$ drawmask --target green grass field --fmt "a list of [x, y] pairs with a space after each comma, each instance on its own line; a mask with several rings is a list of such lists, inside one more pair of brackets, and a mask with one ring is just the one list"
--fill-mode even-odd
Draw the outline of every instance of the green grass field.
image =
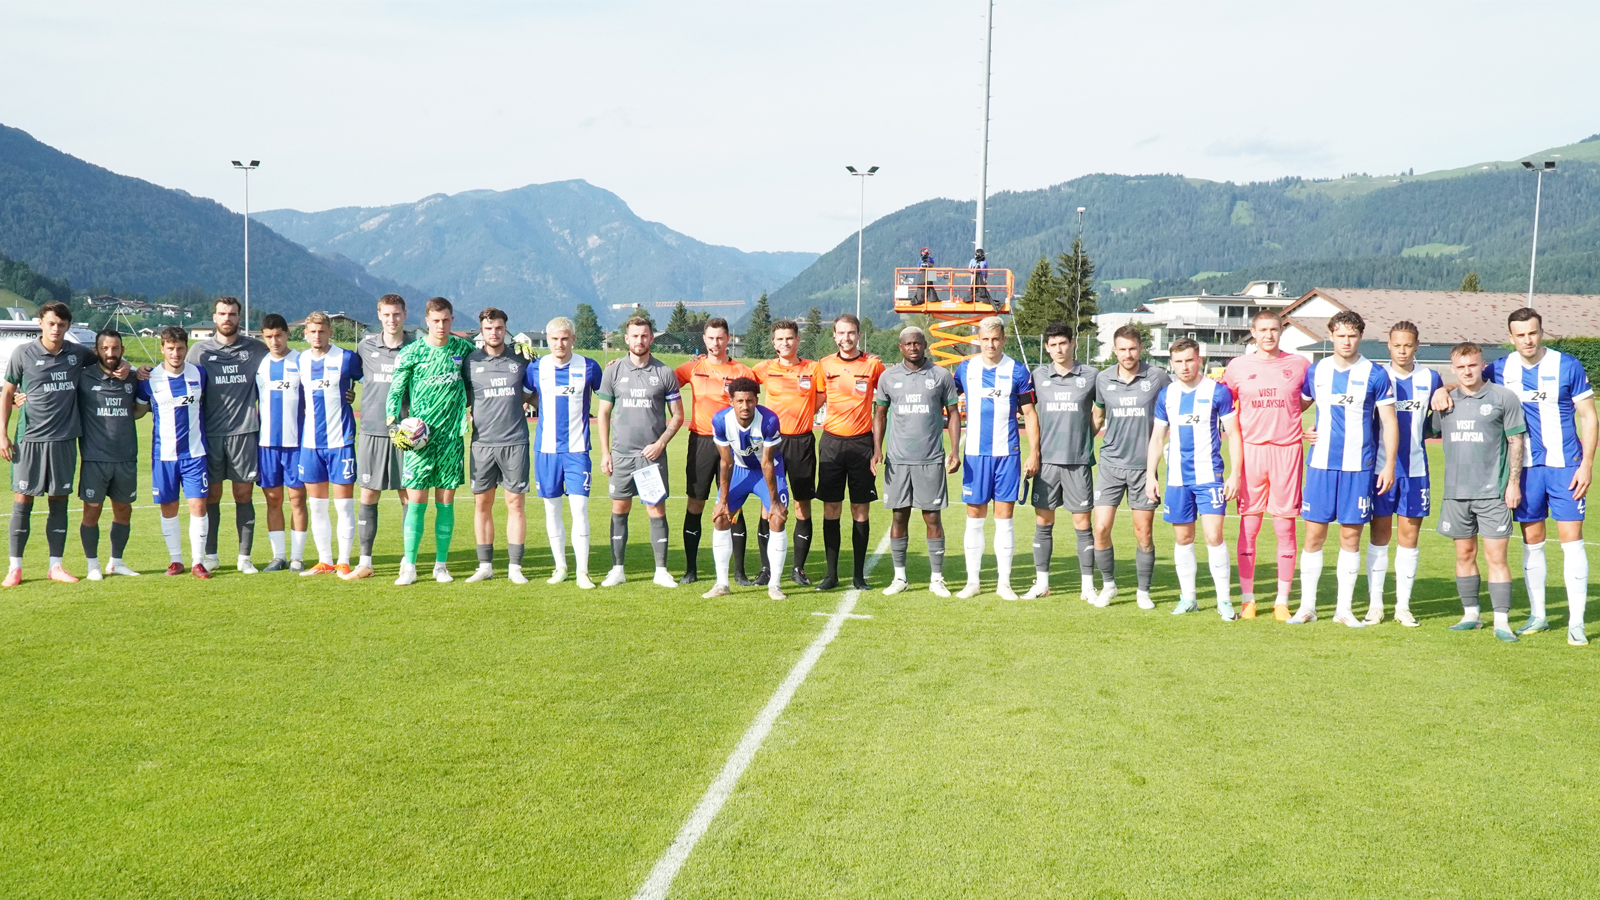
[[[1600, 879], [1593, 783], [1600, 770], [1600, 708], [1594, 652], [1566, 647], [1560, 628], [1513, 645], [1444, 629], [1457, 615], [1448, 542], [1426, 531], [1414, 606], [1424, 628], [1285, 627], [1269, 618], [1223, 624], [1212, 611], [1175, 619], [1170, 530], [1158, 524], [1157, 611], [1138, 611], [1129, 591], [1107, 610], [1079, 601], [1069, 527], [1059, 528], [1054, 597], [1030, 602], [866, 594], [800, 689], [674, 883], [671, 897], [1590, 897]], [[783, 603], [752, 587], [715, 601], [651, 585], [644, 514], [635, 510], [627, 587], [589, 591], [550, 586], [540, 504], [530, 503], [531, 584], [392, 586], [401, 538], [397, 502], [387, 498], [378, 541], [379, 578], [356, 584], [284, 575], [117, 579], [71, 586], [46, 583], [43, 503], [35, 514], [24, 586], [0, 593], [0, 897], [39, 897], [631, 897], [753, 721], [842, 597], [794, 589]], [[148, 501], [137, 509], [130, 564], [156, 574], [166, 558]], [[474, 566], [469, 498], [459, 501], [453, 569], [460, 579]], [[592, 506], [593, 571], [607, 568], [607, 511], [603, 499]], [[962, 580], [959, 509], [949, 511], [951, 581]], [[671, 501], [672, 567], [681, 569], [681, 500]], [[921, 525], [913, 525], [911, 577], [926, 584]], [[1028, 581], [1028, 526], [1021, 519], [1016, 585]], [[82, 574], [74, 500], [68, 566]], [[1565, 620], [1558, 573], [1549, 587], [1552, 621]], [[222, 559], [232, 559], [232, 511], [223, 510]], [[682, 440], [670, 457], [681, 492]], [[888, 515], [874, 509], [875, 547]], [[821, 571], [820, 528], [810, 570]], [[870, 580], [888, 583], [886, 559]], [[1125, 515], [1118, 543], [1132, 547]]]

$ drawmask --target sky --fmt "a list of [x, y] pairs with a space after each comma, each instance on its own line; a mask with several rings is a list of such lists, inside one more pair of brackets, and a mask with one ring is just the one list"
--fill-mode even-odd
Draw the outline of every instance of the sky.
[[[974, 198], [979, 190], [985, 3], [963, 2], [293, 3], [0, 3], [0, 122], [97, 165], [244, 209], [243, 184], [230, 159], [261, 159], [250, 185], [251, 209], [381, 206], [443, 193], [581, 178], [618, 194], [640, 215], [705, 241], [751, 250], [827, 250], [852, 235], [861, 211], [861, 185], [843, 167], [882, 167], [866, 185], [867, 221], [931, 197]], [[1600, 132], [1593, 86], [1600, 82], [1600, 3], [1034, 2], [1002, 0], [994, 6], [989, 192], [1041, 188], [1090, 173], [1168, 173], [1235, 181], [1437, 169], [1522, 156]]]

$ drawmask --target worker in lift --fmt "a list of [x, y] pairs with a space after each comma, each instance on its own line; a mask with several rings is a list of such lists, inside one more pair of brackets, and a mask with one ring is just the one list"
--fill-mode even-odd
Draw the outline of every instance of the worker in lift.
[[919, 281], [922, 286], [915, 294], [912, 305], [922, 305], [927, 302], [938, 302], [937, 290], [932, 286], [934, 282], [934, 277], [931, 271], [936, 265], [928, 247], [922, 247], [920, 253], [919, 267], [920, 265]]
[[983, 248], [977, 248], [968, 268], [973, 271], [973, 302], [980, 302], [987, 303], [996, 312], [1001, 311], [1001, 304], [994, 300], [987, 288], [987, 277], [988, 265]]

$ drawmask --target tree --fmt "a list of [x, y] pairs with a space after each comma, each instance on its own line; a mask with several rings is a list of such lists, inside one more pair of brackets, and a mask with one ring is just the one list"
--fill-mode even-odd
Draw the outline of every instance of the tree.
[[767, 295], [763, 291], [752, 311], [743, 344], [744, 356], [755, 359], [769, 359], [774, 357], [775, 353], [770, 340], [772, 321]]
[[574, 323], [574, 342], [577, 349], [592, 350], [600, 350], [604, 339], [596, 313], [592, 306], [588, 304], [581, 303], [577, 305]]
[[1078, 358], [1092, 358], [1097, 340], [1097, 331], [1093, 318], [1098, 313], [1097, 302], [1098, 295], [1093, 286], [1095, 266], [1082, 247], [1081, 238], [1075, 238], [1071, 251], [1058, 255], [1056, 263], [1060, 303], [1067, 314], [1066, 318], [1078, 336]]
[[820, 308], [814, 306], [809, 310], [808, 319], [802, 329], [800, 355], [810, 359], [817, 359], [830, 353], [835, 349], [831, 339], [831, 333], [824, 330], [822, 325], [823, 315]]
[[643, 318], [650, 322], [652, 330], [655, 330], [656, 326], [653, 316], [650, 315], [641, 304], [636, 304], [635, 308], [628, 312], [625, 318], [635, 318], [633, 317]]
[[1476, 271], [1469, 271], [1462, 281], [1459, 290], [1461, 292], [1481, 292], [1482, 288]]
[[1049, 260], [1041, 255], [1031, 272], [1023, 293], [1014, 305], [1013, 324], [1017, 333], [1035, 337], [1043, 334], [1045, 328], [1050, 322], [1068, 319], [1068, 313], [1060, 301], [1060, 284], [1052, 270]]
[[681, 334], [690, 330], [690, 315], [683, 301], [679, 300], [675, 306], [666, 327], [666, 332]]

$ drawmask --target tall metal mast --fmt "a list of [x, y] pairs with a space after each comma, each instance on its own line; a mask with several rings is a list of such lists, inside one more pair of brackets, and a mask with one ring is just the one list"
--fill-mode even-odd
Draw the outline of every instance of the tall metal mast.
[[976, 221], [974, 249], [983, 247], [984, 241], [987, 186], [987, 162], [989, 142], [990, 106], [990, 82], [992, 55], [993, 0], [989, 0], [987, 4], [984, 83], [980, 175], [980, 188], [976, 204]]

